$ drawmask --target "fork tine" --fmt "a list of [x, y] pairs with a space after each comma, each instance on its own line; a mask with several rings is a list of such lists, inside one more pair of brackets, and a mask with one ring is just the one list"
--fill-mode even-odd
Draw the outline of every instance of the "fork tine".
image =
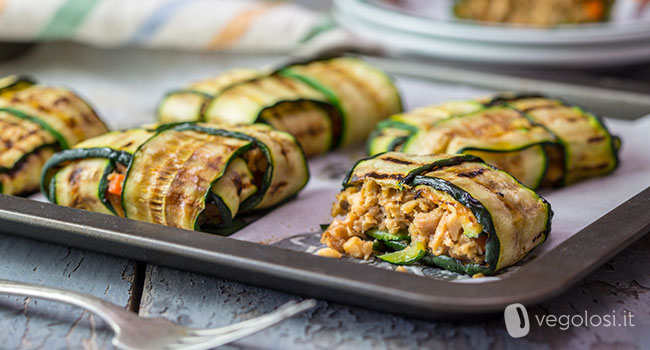
[[[208, 349], [228, 343], [257, 332], [311, 308], [316, 305], [316, 301], [312, 299], [308, 299], [299, 303], [291, 302], [285, 304], [272, 312], [256, 318], [245, 321], [229, 326], [208, 330], [196, 330], [194, 339], [198, 338], [204, 340], [198, 343], [188, 344], [176, 344], [179, 346], [172, 348], [182, 350], [201, 350]], [[191, 341], [192, 337], [185, 337], [182, 341]]]

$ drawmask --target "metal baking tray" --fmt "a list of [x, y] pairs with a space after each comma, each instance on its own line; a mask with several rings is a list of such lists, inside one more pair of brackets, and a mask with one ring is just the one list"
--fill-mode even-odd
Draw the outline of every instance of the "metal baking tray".
[[[552, 249], [529, 261], [503, 278], [475, 284], [457, 283], [393, 271], [337, 259], [327, 259], [300, 252], [203, 233], [173, 228], [79, 210], [12, 196], [0, 195], [0, 232], [52, 242], [219, 277], [297, 294], [421, 318], [458, 318], [500, 312], [511, 303], [535, 304], [558, 295], [619, 252], [650, 231], [650, 215], [638, 215], [650, 212], [650, 186]], [[460, 83], [489, 88], [516, 90], [532, 86], [538, 91], [565, 96], [605, 114], [615, 105], [617, 114], [631, 119], [650, 112], [650, 96], [602, 89], [464, 71], [456, 71], [377, 58], [368, 59], [393, 73], [417, 76], [443, 82]]]

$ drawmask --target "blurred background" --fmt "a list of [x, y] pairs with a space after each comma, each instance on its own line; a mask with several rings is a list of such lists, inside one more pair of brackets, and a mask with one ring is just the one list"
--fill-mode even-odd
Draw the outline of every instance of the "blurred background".
[[[174, 57], [199, 57], [203, 60], [234, 60], [233, 65], [241, 58], [247, 62], [279, 62], [262, 57], [309, 56], [328, 52], [350, 51], [433, 65], [560, 81], [646, 93], [650, 93], [650, 0], [350, 0], [307, 0], [285, 1], [236, 0], [0, 0], [0, 61], [19, 62], [31, 54], [41, 58], [32, 63], [78, 62], [80, 54], [103, 57], [120, 65], [109, 70], [129, 70], [119, 58], [132, 52], [150, 51], [151, 55]], [[177, 83], [201, 77], [178, 72]], [[26, 65], [6, 65], [2, 71], [18, 69]], [[175, 70], [176, 66], [166, 66], [166, 70]]]

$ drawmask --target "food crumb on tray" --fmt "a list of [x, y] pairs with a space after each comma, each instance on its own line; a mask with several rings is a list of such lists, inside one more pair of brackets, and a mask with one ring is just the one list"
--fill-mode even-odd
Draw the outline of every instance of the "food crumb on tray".
[[319, 256], [332, 258], [336, 258], [338, 259], [342, 257], [342, 254], [336, 250], [328, 247], [320, 249], [314, 254]]

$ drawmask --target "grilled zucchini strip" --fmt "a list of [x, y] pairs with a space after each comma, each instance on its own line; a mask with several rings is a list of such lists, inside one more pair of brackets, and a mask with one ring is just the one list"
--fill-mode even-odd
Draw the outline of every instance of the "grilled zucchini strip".
[[[350, 171], [343, 184], [344, 188], [338, 196], [332, 210], [335, 219], [323, 233], [321, 242], [332, 248], [359, 258], [368, 258], [373, 252], [373, 238], [397, 236], [400, 240], [407, 234], [411, 243], [409, 254], [382, 255], [385, 260], [396, 263], [413, 263], [415, 259], [453, 271], [468, 274], [482, 273], [487, 275], [518, 262], [531, 250], [545, 240], [549, 232], [552, 214], [550, 206], [544, 199], [503, 171], [497, 169], [470, 155], [413, 155], [389, 152], [361, 160]], [[385, 246], [398, 248], [405, 247], [409, 242], [387, 240]], [[426, 254], [417, 253], [421, 246], [426, 247]], [[377, 230], [389, 233], [378, 235]]]
[[158, 120], [162, 123], [182, 122], [201, 121], [206, 104], [214, 97], [219, 94], [229, 86], [238, 83], [261, 76], [263, 73], [259, 71], [250, 69], [232, 69], [221, 74], [221, 75], [193, 83], [182, 89], [169, 92], [160, 103], [157, 110]]
[[220, 123], [241, 124], [264, 123], [294, 135], [308, 156], [325, 153], [333, 148], [360, 142], [365, 139], [376, 123], [390, 115], [401, 111], [401, 104], [398, 92], [390, 79], [382, 72], [355, 58], [339, 57], [285, 66], [270, 74], [260, 74], [249, 79], [234, 80], [224, 76], [224, 81], [230, 81], [230, 85], [221, 84], [218, 89], [200, 89], [195, 86], [172, 93], [165, 98], [159, 108], [159, 119], [164, 122], [179, 122], [194, 120]]
[[490, 103], [496, 105], [504, 102], [526, 113], [531, 119], [547, 128], [551, 132], [558, 137], [559, 145], [564, 151], [563, 163], [564, 172], [559, 185], [568, 185], [587, 178], [607, 174], [613, 171], [618, 165], [618, 139], [611, 135], [601, 119], [592, 113], [586, 111], [580, 107], [568, 104], [558, 99], [532, 95], [502, 95], [494, 98]]
[[10, 76], [0, 79], [0, 131], [0, 179], [0, 193], [11, 194], [30, 194], [38, 189], [41, 170], [45, 163], [57, 150], [64, 149], [83, 140], [107, 132], [106, 127], [92, 109], [80, 98], [70, 91], [36, 84], [30, 79], [17, 76]]

